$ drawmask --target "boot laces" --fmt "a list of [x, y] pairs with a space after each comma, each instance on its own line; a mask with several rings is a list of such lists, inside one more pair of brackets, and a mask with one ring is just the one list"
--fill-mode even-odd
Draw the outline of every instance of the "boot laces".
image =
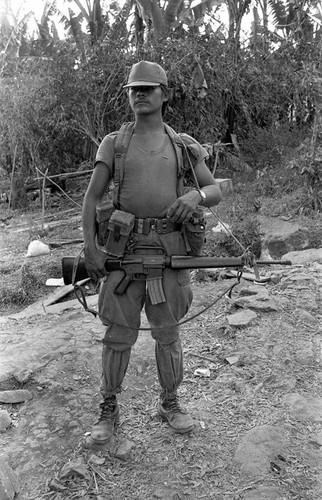
[[105, 420], [109, 419], [115, 410], [116, 404], [116, 399], [114, 398], [106, 398], [100, 405], [101, 411], [100, 418], [99, 416], [99, 421]]
[[184, 413], [183, 409], [180, 406], [177, 396], [173, 396], [171, 399], [165, 400], [164, 405], [168, 411], [170, 411], [173, 413]]

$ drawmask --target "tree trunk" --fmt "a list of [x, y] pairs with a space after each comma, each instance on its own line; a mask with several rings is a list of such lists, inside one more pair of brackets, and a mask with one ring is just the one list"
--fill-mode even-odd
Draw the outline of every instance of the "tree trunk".
[[19, 173], [15, 174], [12, 181], [11, 204], [11, 208], [13, 209], [17, 209], [26, 208], [28, 204], [27, 194], [25, 189], [24, 180], [23, 176]]

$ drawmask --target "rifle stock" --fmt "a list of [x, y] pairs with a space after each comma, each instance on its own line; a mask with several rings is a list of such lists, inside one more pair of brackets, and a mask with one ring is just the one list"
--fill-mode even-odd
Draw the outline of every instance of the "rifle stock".
[[[154, 268], [159, 266], [160, 268], [167, 267], [174, 269], [191, 269], [214, 268], [226, 268], [224, 267], [241, 268], [248, 264], [243, 257], [218, 257], [198, 256], [200, 257], [173, 255], [172, 257], [149, 256], [149, 260], [147, 267], [150, 265]], [[122, 270], [126, 276], [131, 275], [131, 267], [137, 272], [137, 268], [144, 265], [144, 257], [130, 256], [123, 259], [106, 259], [105, 265], [106, 273], [117, 270]], [[65, 285], [73, 283], [73, 276], [75, 261], [75, 257], [63, 257], [62, 262], [62, 272]], [[75, 274], [75, 282], [88, 278], [88, 274], [85, 265], [85, 258], [80, 258], [77, 267]], [[257, 260], [256, 265], [292, 265], [292, 261], [283, 261], [275, 260], [269, 261]]]

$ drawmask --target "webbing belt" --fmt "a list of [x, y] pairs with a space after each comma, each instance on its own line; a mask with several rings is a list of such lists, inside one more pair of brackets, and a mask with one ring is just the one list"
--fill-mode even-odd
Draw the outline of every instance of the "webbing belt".
[[169, 219], [165, 218], [161, 219], [155, 218], [135, 218], [134, 223], [133, 232], [135, 233], [147, 235], [151, 230], [155, 230], [159, 234], [163, 234], [176, 231], [180, 231], [182, 226], [181, 224], [174, 222]]

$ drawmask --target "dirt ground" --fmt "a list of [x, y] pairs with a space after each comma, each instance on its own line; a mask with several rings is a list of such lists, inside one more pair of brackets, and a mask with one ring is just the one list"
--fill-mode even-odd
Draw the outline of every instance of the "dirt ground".
[[[159, 390], [154, 358], [154, 346], [148, 331], [142, 331], [133, 352], [120, 400], [121, 418], [113, 441], [101, 449], [92, 446], [87, 435], [98, 414], [102, 326], [98, 320], [74, 303], [60, 313], [41, 308], [36, 314], [25, 317], [17, 315], [24, 307], [5, 306], [0, 319], [0, 360], [2, 372], [11, 374], [0, 381], [0, 390], [27, 389], [33, 398], [20, 404], [0, 404], [0, 408], [8, 411], [12, 420], [11, 426], [0, 434], [0, 454], [16, 473], [21, 488], [17, 500], [69, 500], [73, 499], [98, 500], [202, 499], [225, 500], [320, 500], [322, 496], [322, 454], [321, 351], [322, 335], [321, 266], [309, 265], [288, 267], [278, 266], [280, 281], [257, 285], [267, 291], [277, 310], [256, 310], [256, 317], [247, 325], [233, 326], [228, 317], [242, 309], [233, 302], [244, 289], [254, 286], [252, 282], [242, 279], [230, 298], [222, 294], [232, 285], [233, 279], [214, 280], [207, 275], [193, 274], [194, 301], [189, 317], [200, 311], [217, 297], [223, 295], [214, 306], [181, 327], [185, 362], [184, 381], [180, 389], [181, 402], [195, 419], [195, 430], [187, 435], [175, 435], [158, 416], [156, 406]], [[38, 236], [48, 242], [81, 238], [79, 217], [72, 211], [59, 218], [67, 223], [58, 238], [48, 220], [44, 228], [35, 217], [24, 217], [4, 225], [0, 253], [2, 288], [13, 279], [12, 268], [17, 280], [32, 279], [35, 266], [44, 269], [44, 279], [62, 277], [58, 263], [63, 255], [76, 255], [80, 248], [79, 244], [52, 247], [51, 254], [25, 260], [26, 242]], [[255, 443], [251, 449], [245, 441], [252, 430], [273, 429], [283, 437], [279, 447], [270, 447], [271, 443]], [[298, 403], [288, 404], [293, 394], [309, 399], [316, 410], [314, 416]], [[40, 285], [33, 302], [44, 297], [44, 287]], [[257, 466], [247, 467], [258, 449]], [[147, 327], [143, 313], [142, 326]]]

